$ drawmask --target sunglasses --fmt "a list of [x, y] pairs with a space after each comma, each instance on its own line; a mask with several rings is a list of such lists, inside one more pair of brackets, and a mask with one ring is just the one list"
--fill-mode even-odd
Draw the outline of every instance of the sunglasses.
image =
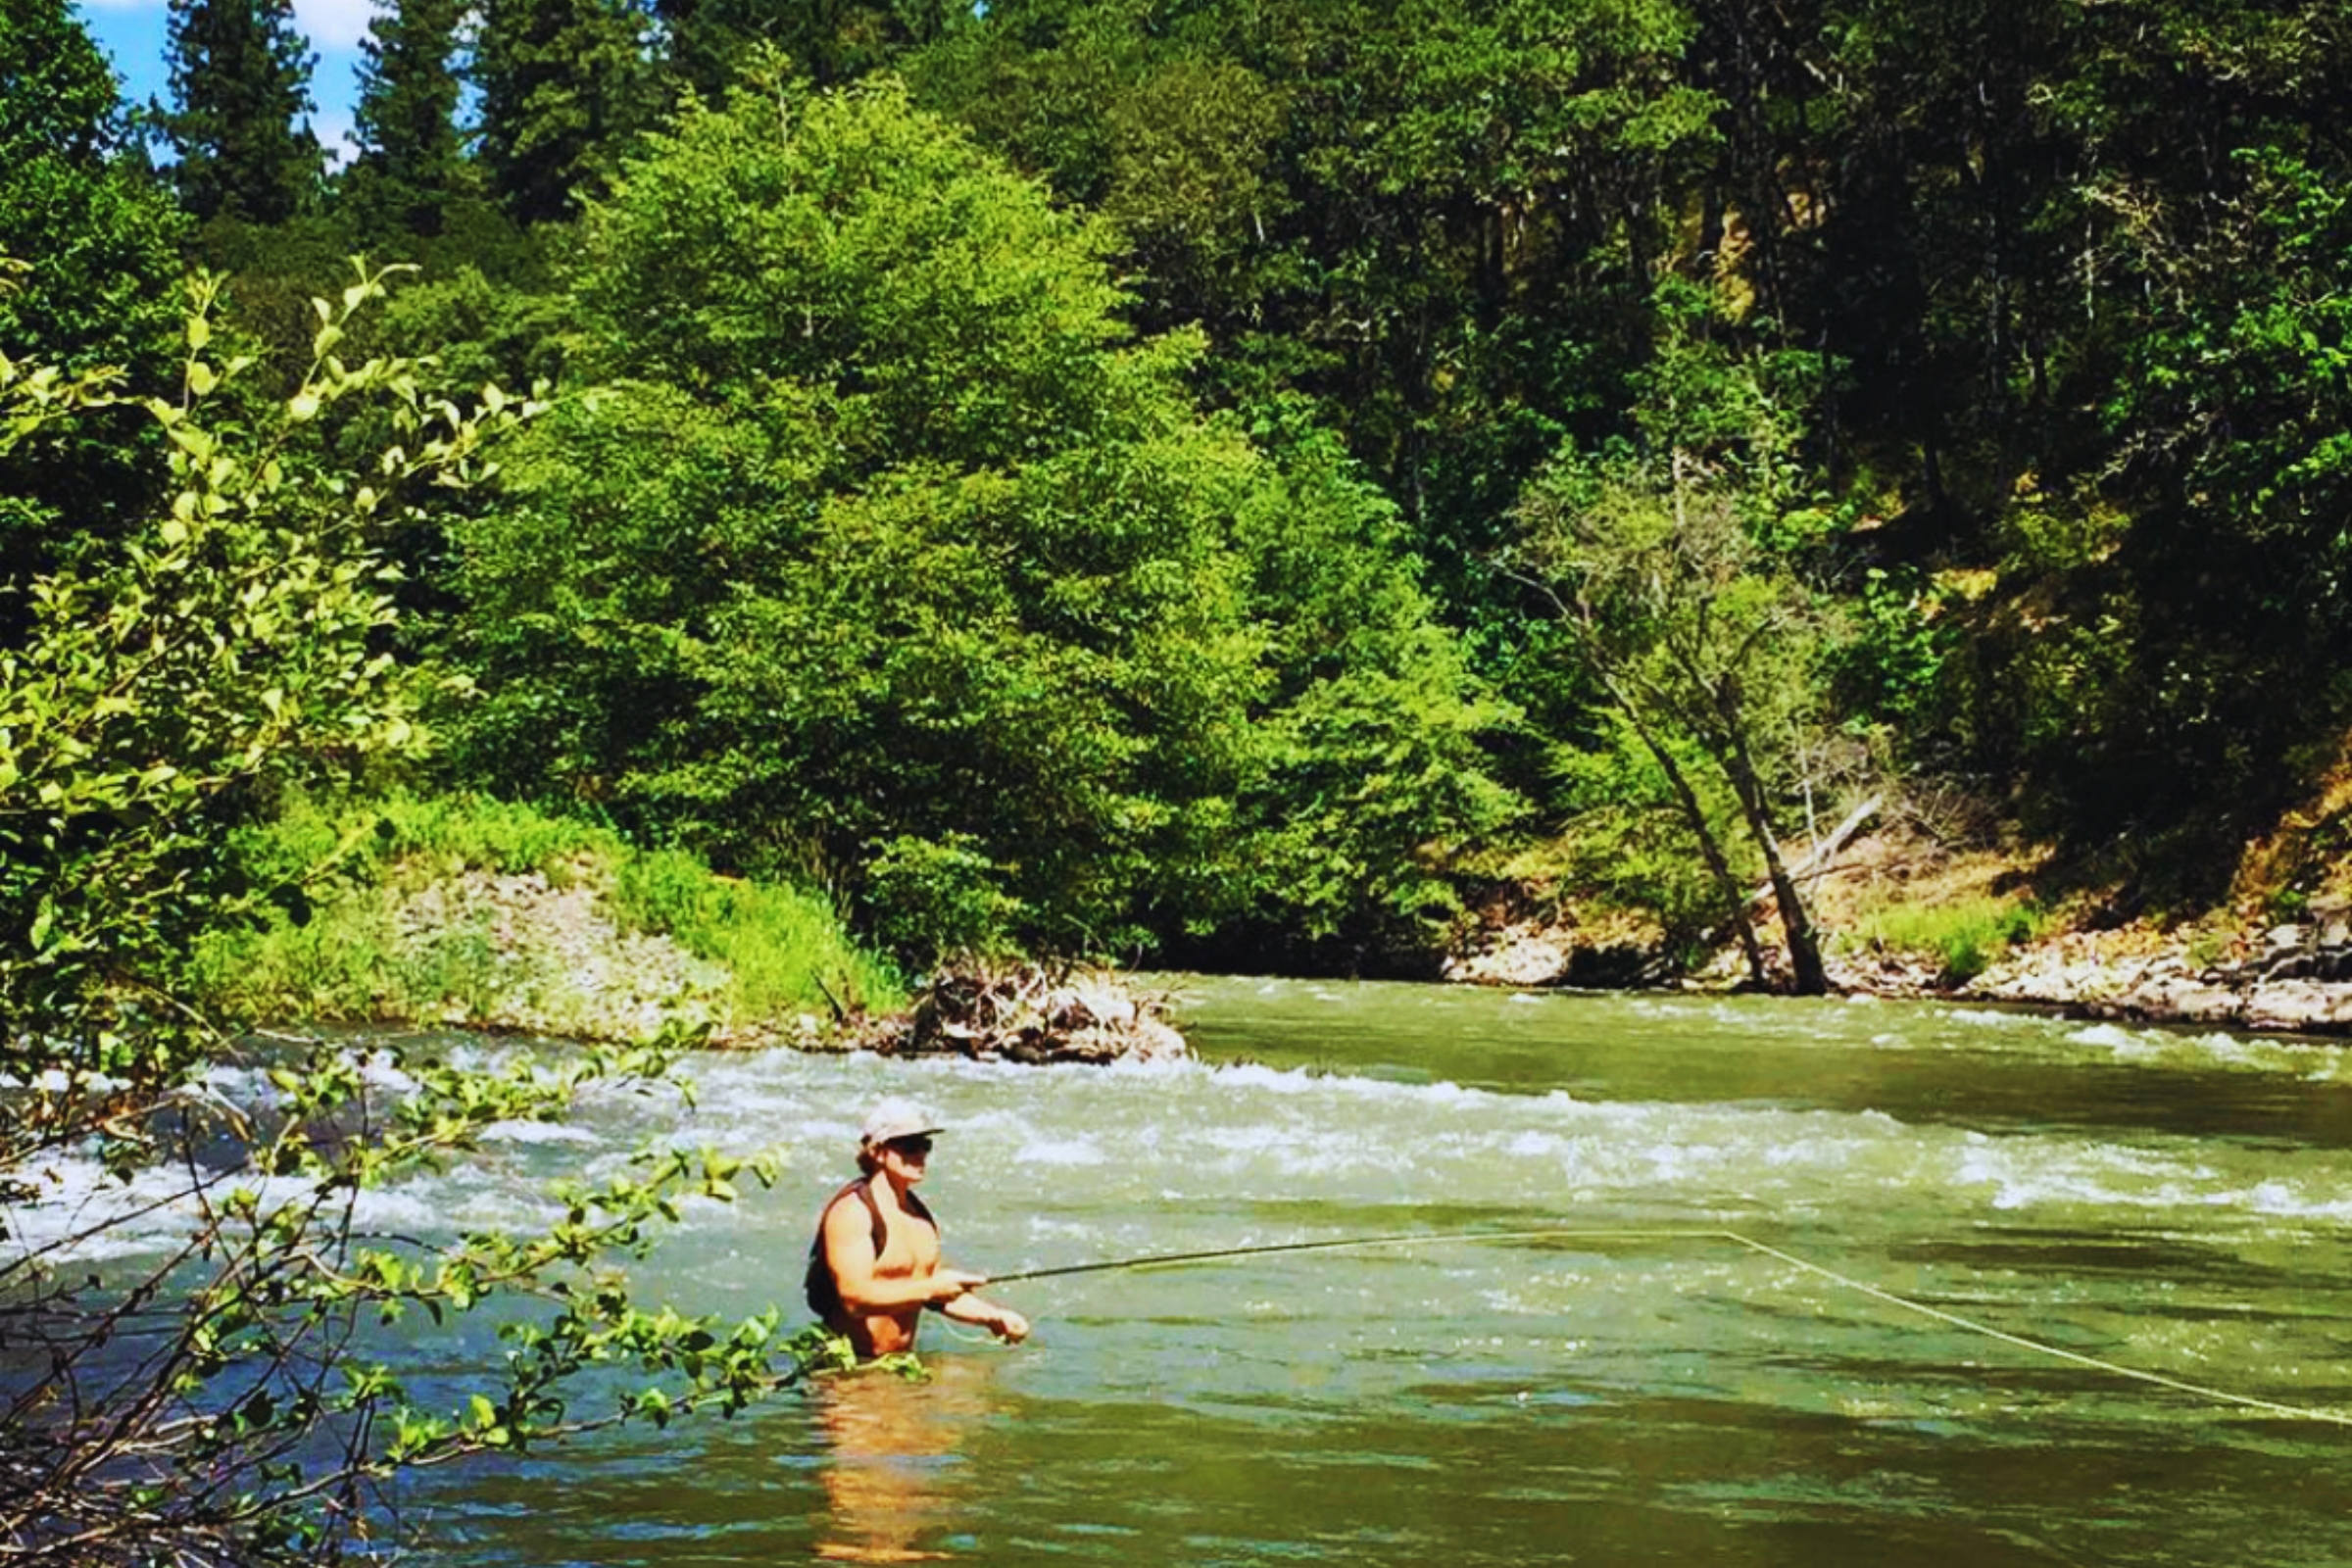
[[904, 1154], [926, 1154], [931, 1152], [934, 1143], [928, 1136], [914, 1136], [906, 1138], [889, 1140], [886, 1147], [897, 1151]]

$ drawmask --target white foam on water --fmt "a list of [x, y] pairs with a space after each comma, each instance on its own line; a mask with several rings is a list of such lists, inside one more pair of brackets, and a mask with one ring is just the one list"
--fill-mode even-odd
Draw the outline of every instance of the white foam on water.
[[[2063, 1130], [2003, 1132], [1904, 1121], [1882, 1110], [1799, 1109], [1766, 1103], [1580, 1100], [1563, 1088], [1529, 1094], [1250, 1063], [1158, 1062], [1096, 1068], [811, 1055], [781, 1050], [691, 1059], [701, 1094], [691, 1110], [671, 1096], [597, 1088], [567, 1123], [503, 1123], [447, 1175], [414, 1177], [365, 1199], [367, 1223], [434, 1240], [467, 1228], [521, 1229], [550, 1215], [547, 1182], [626, 1172], [640, 1145], [784, 1152], [787, 1172], [779, 1194], [692, 1209], [687, 1229], [736, 1238], [749, 1252], [773, 1253], [778, 1230], [805, 1244], [803, 1208], [850, 1177], [858, 1122], [875, 1098], [902, 1094], [928, 1105], [947, 1126], [932, 1179], [957, 1235], [1032, 1250], [1035, 1261], [1229, 1245], [1255, 1204], [1299, 1205], [1324, 1215], [1434, 1204], [1533, 1217], [1574, 1209], [1631, 1223], [1832, 1222], [1866, 1233], [1895, 1211], [1971, 1218], [2046, 1213], [2074, 1223], [2090, 1214], [2230, 1213], [2334, 1225], [2352, 1222], [2352, 1204], [2322, 1155], [2280, 1177], [2177, 1138], [2124, 1149]], [[2151, 1038], [2112, 1026], [2063, 1033], [2046, 1019], [1958, 1010], [1943, 1015], [1961, 1023], [2042, 1029], [1998, 1050], [2114, 1053]], [[2311, 1047], [2158, 1034], [2171, 1053], [2253, 1066], [2309, 1062]], [[499, 1041], [442, 1052], [479, 1066], [506, 1065], [525, 1047]], [[1041, 1230], [1032, 1198], [1085, 1207], [1093, 1219]], [[1641, 1001], [1614, 1010], [1670, 1017], [1726, 1011]], [[166, 1213], [144, 1222], [151, 1247], [184, 1231], [186, 1217]], [[1275, 1224], [1273, 1242], [1328, 1234], [1332, 1220]], [[1851, 1029], [1830, 1049], [1861, 1050], [1862, 1030]]]
[[1078, 1139], [1067, 1141], [1033, 1140], [1023, 1146], [1016, 1157], [1021, 1164], [1054, 1167], [1078, 1167], [1102, 1165], [1107, 1162], [1108, 1156], [1092, 1140]]
[[523, 1120], [509, 1120], [494, 1123], [483, 1129], [479, 1136], [483, 1142], [527, 1145], [566, 1144], [577, 1145], [593, 1145], [601, 1141], [596, 1133], [569, 1123]]
[[2352, 1195], [2339, 1190], [2327, 1197], [2312, 1196], [2300, 1184], [2278, 1180], [2259, 1182], [2246, 1196], [2246, 1202], [2253, 1212], [2272, 1217], [2352, 1223]]
[[1255, 1063], [1244, 1063], [1214, 1069], [1215, 1075], [1224, 1087], [1231, 1089], [1251, 1090], [1283, 1095], [1298, 1095], [1310, 1092], [1318, 1083], [1327, 1081], [1300, 1069], [1278, 1069]]
[[2234, 1171], [2189, 1154], [2105, 1145], [2062, 1152], [2005, 1142], [1966, 1148], [1951, 1177], [1955, 1190], [1987, 1189], [1986, 1205], [1998, 1211], [2049, 1210], [2053, 1220], [2076, 1218], [2075, 1210], [2127, 1211], [2136, 1216], [2177, 1211], [2184, 1227], [2208, 1228], [2210, 1214], [2223, 1213], [2342, 1222], [2352, 1221], [2352, 1199], [2339, 1176], [2325, 1177], [2329, 1193], [2323, 1198], [2288, 1180]]
[[[194, 1235], [206, 1217], [240, 1190], [254, 1194], [265, 1212], [282, 1205], [310, 1206], [314, 1186], [300, 1177], [266, 1177], [250, 1171], [206, 1173], [201, 1187], [192, 1184], [183, 1168], [166, 1167], [139, 1172], [127, 1183], [116, 1182], [95, 1160], [60, 1159], [43, 1162], [31, 1200], [9, 1206], [5, 1247], [12, 1255], [40, 1252], [54, 1265], [163, 1255]], [[348, 1203], [353, 1230], [360, 1235], [440, 1241], [459, 1229], [517, 1228], [545, 1223], [555, 1213], [551, 1204], [487, 1183], [476, 1169], [467, 1167], [454, 1173], [420, 1173], [392, 1186], [331, 1196], [319, 1212], [326, 1223], [335, 1223]]]
[[2043, 1024], [2045, 1020], [2029, 1013], [1963, 1007], [1936, 1008], [1932, 1015], [1943, 1021], [1970, 1027], [2002, 1029], [2015, 1028], [2029, 1028]]
[[2282, 1073], [2301, 1079], [2337, 1076], [2346, 1058], [2340, 1048], [2216, 1030], [2194, 1035], [2153, 1028], [2134, 1031], [2109, 1022], [2071, 1030], [2061, 1038], [2066, 1045], [2091, 1048], [2103, 1054], [2102, 1059], [2136, 1065]]
[[14, 1091], [32, 1087], [53, 1095], [61, 1095], [76, 1088], [94, 1095], [110, 1094], [122, 1086], [122, 1082], [104, 1073], [86, 1069], [70, 1070], [60, 1067], [51, 1067], [37, 1074], [29, 1081], [13, 1073], [0, 1072], [0, 1089]]
[[61, 1262], [105, 1259], [162, 1250], [185, 1232], [184, 1207], [190, 1197], [185, 1172], [175, 1169], [142, 1171], [119, 1183], [94, 1159], [53, 1156], [20, 1175], [32, 1189], [31, 1196], [7, 1207], [5, 1248], [14, 1256], [41, 1253]]

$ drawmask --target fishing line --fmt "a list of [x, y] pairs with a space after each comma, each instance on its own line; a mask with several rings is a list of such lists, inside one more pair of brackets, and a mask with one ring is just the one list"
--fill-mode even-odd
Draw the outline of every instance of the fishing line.
[[2294, 1405], [2240, 1394], [2113, 1362], [2016, 1334], [1898, 1295], [1729, 1229], [1550, 1227], [1528, 1230], [1485, 1230], [1383, 1235], [1153, 1254], [991, 1275], [987, 1286], [1101, 1272], [1145, 1269], [1250, 1256], [1330, 1250], [1357, 1250], [1456, 1241], [1523, 1241], [1569, 1238], [1588, 1240], [1712, 1240], [1728, 1242], [1882, 1301], [1979, 1336], [2082, 1366], [2220, 1402], [2278, 1415], [2352, 1427], [2352, 1415], [2322, 1407]]

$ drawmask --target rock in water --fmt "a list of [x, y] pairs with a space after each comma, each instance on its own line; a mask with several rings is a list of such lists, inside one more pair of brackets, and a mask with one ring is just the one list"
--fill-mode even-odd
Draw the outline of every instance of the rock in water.
[[1189, 1044], [1164, 1018], [1167, 998], [1136, 994], [1122, 978], [1105, 970], [1048, 970], [1035, 966], [945, 972], [931, 979], [906, 1011], [881, 1018], [845, 1020], [841, 1044], [888, 1054], [952, 1054], [978, 1059], [1006, 1059], [1025, 1063], [1169, 1059], [1189, 1055]]

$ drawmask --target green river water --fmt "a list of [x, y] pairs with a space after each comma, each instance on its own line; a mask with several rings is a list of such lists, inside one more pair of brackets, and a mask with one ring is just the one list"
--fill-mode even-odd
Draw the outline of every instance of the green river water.
[[[759, 1564], [817, 1560], [1094, 1564], [2352, 1564], [2352, 1428], [2259, 1413], [2046, 1357], [1904, 1311], [1782, 1261], [1694, 1233], [1729, 1227], [1885, 1290], [2093, 1356], [2269, 1400], [2352, 1411], [2352, 1059], [2334, 1045], [2097, 1025], [1953, 1006], [1500, 993], [1404, 986], [1180, 978], [1181, 1018], [1200, 1062], [1104, 1070], [765, 1054], [700, 1061], [700, 1109], [616, 1096], [565, 1129], [515, 1129], [483, 1163], [380, 1199], [404, 1229], [519, 1218], [540, 1176], [614, 1163], [649, 1137], [787, 1152], [783, 1187], [694, 1210], [639, 1276], [682, 1307], [741, 1312], [796, 1298], [814, 1211], [850, 1170], [856, 1124], [880, 1093], [914, 1095], [947, 1121], [926, 1187], [955, 1264], [1003, 1272], [1136, 1254], [1428, 1230], [1634, 1227], [1676, 1233], [1636, 1240], [1449, 1241], [1008, 1284], [996, 1293], [1038, 1326], [1017, 1350], [925, 1332], [931, 1382], [851, 1378], [736, 1418], [603, 1437], [558, 1455], [428, 1477], [408, 1498], [442, 1563]], [[486, 1336], [421, 1327], [405, 1349], [416, 1394], [497, 1348]]]

